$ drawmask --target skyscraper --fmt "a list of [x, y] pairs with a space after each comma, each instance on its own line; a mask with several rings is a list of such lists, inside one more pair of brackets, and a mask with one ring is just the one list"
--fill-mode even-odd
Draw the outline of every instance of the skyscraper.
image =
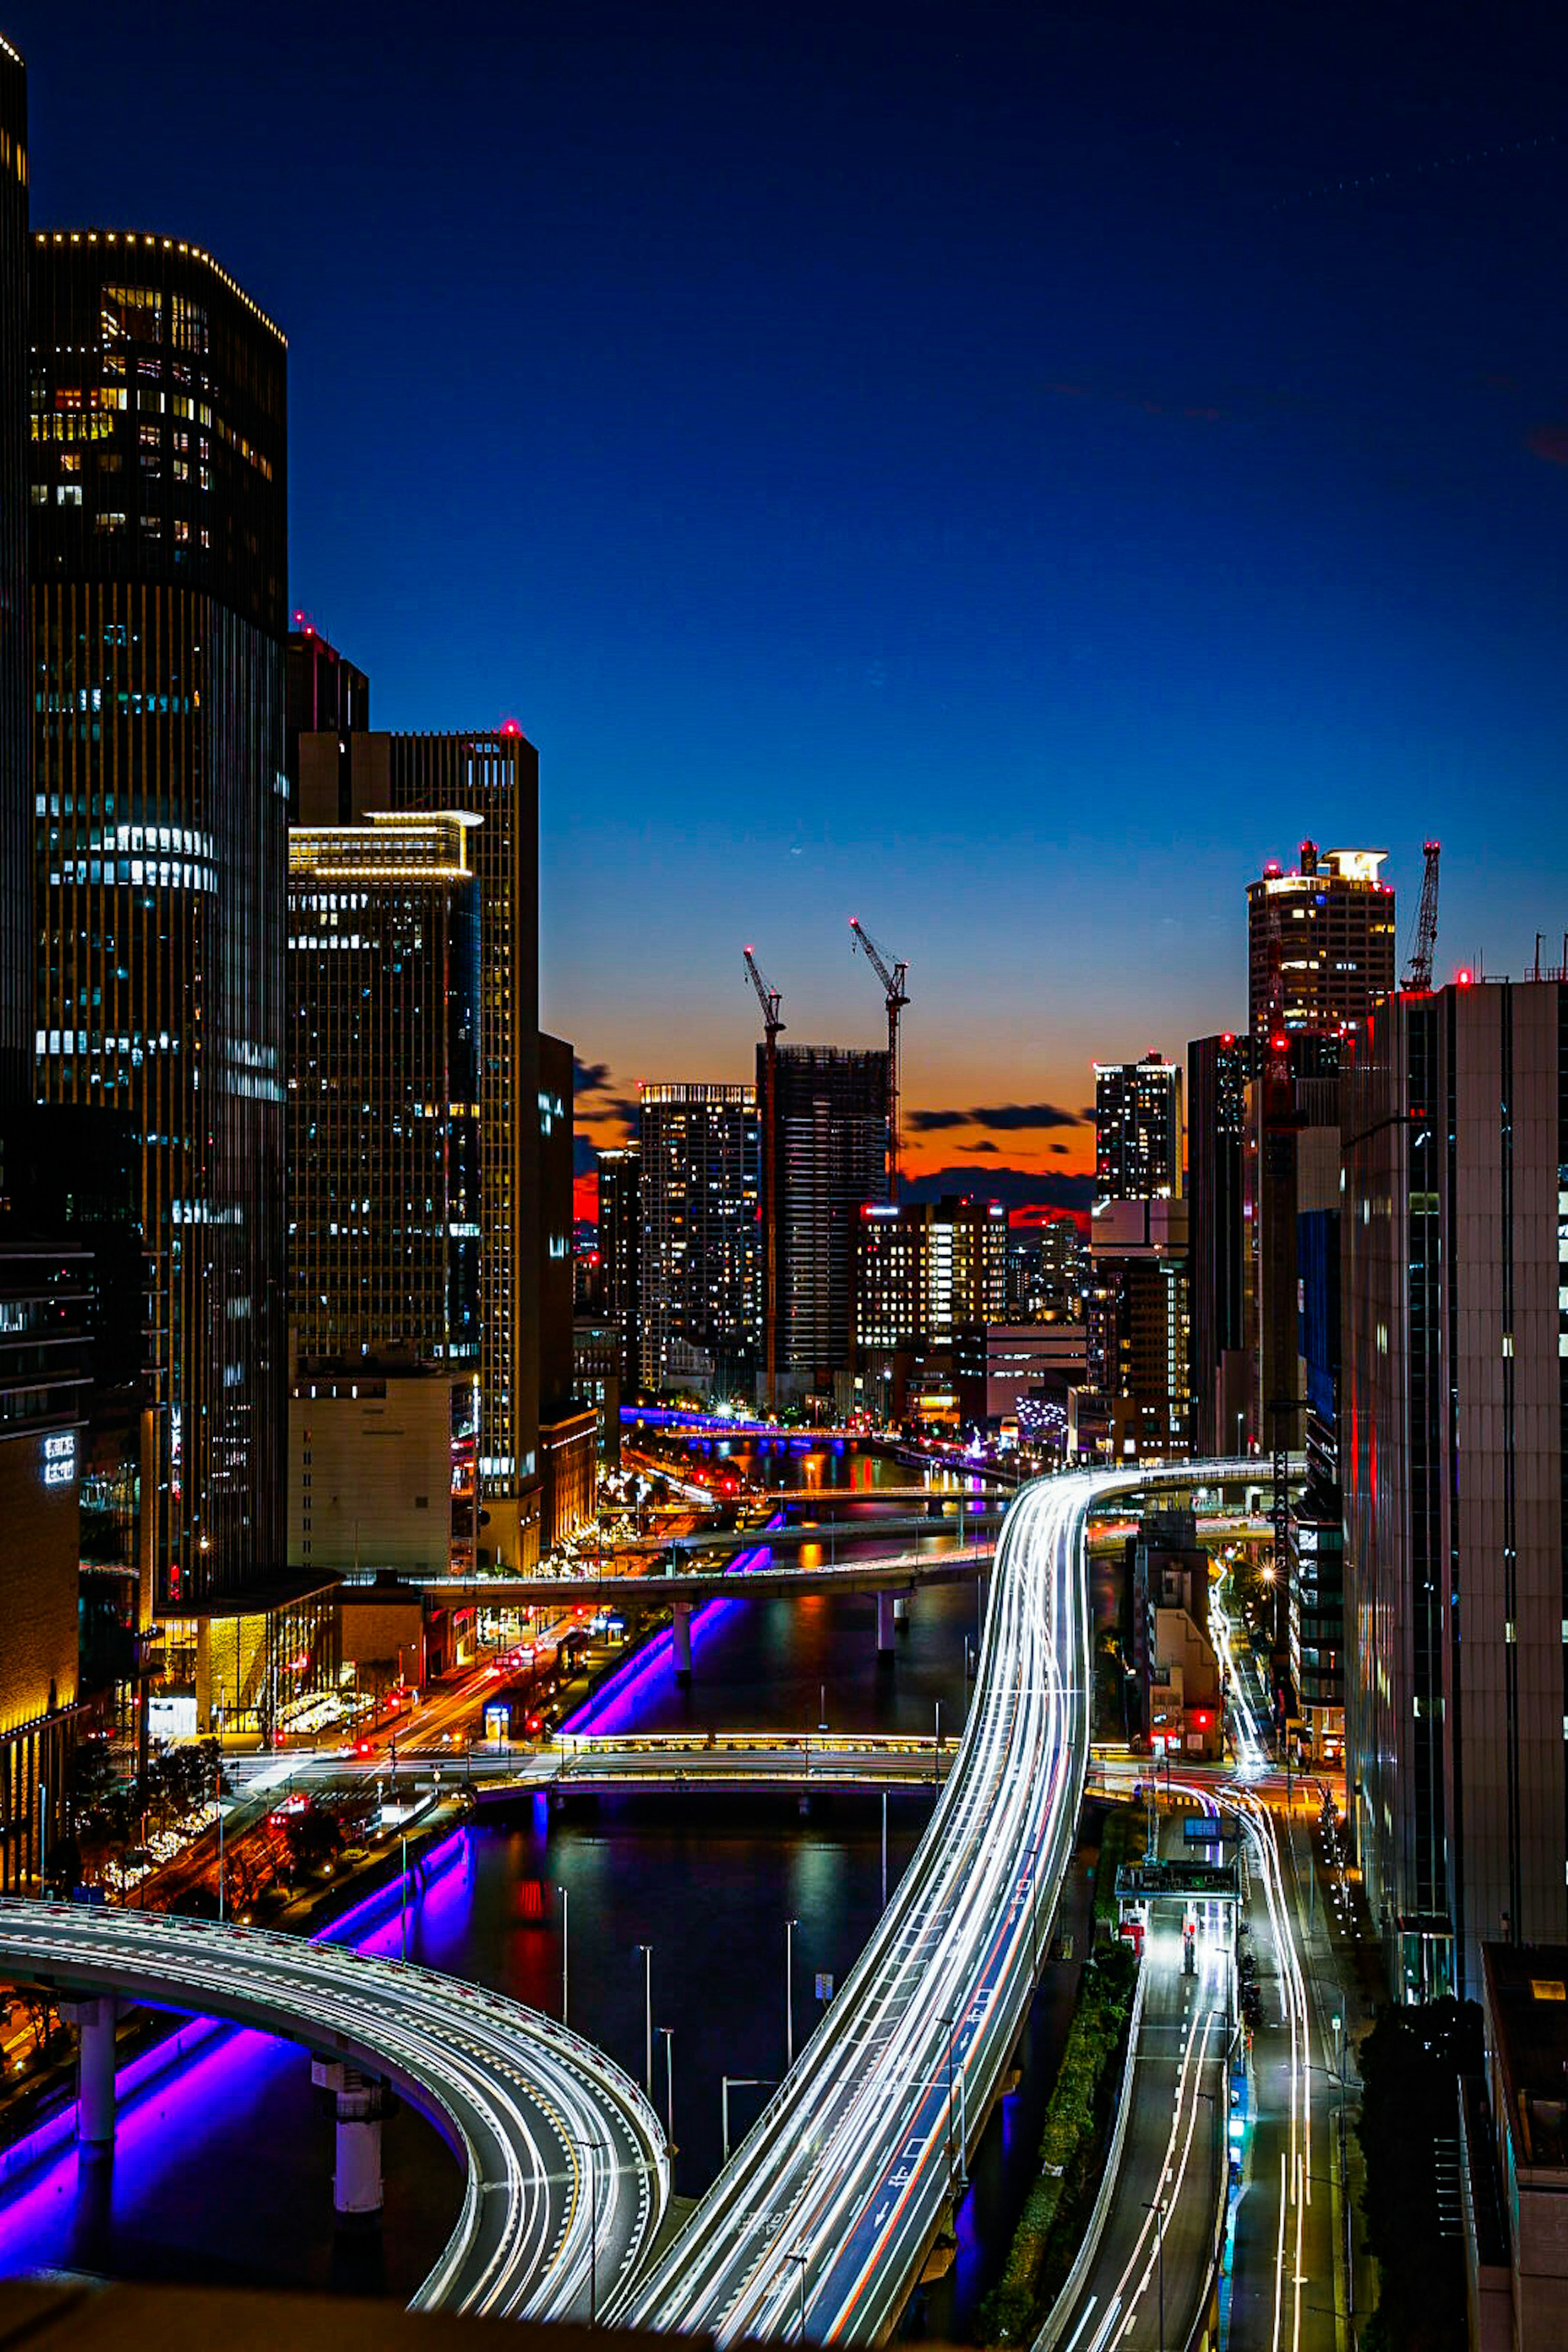
[[32, 479], [28, 522], [34, 677], [36, 1087], [45, 1103], [104, 1104], [129, 1114], [140, 1142], [142, 1223], [152, 1263], [153, 1402], [141, 1486], [159, 1604], [186, 1613], [263, 1590], [284, 1560], [283, 940], [287, 803], [282, 769], [287, 558], [286, 348], [280, 331], [206, 253], [169, 237], [57, 229], [33, 240], [30, 279]]
[[1479, 1990], [1482, 1942], [1562, 1942], [1567, 1937], [1568, 1497], [1568, 986], [1557, 981], [1458, 985], [1395, 998], [1373, 1018], [1369, 1045], [1345, 1081], [1340, 1476], [1344, 1498], [1346, 1629], [1345, 1737], [1352, 1832], [1394, 1985], [1412, 1997]]
[[364, 672], [344, 656], [298, 612], [287, 636], [286, 731], [285, 767], [289, 784], [291, 813], [298, 814], [300, 782], [300, 739], [305, 733], [339, 738], [340, 808], [330, 817], [321, 807], [321, 788], [327, 761], [327, 744], [319, 743], [315, 754], [315, 823], [352, 821], [352, 759], [349, 738], [369, 729], [369, 680]]
[[542, 1475], [541, 1549], [547, 1553], [592, 1518], [595, 1499], [596, 1418], [593, 1404], [578, 1396], [575, 1384], [573, 1287], [574, 1176], [574, 1051], [567, 1040], [540, 1034], [537, 1109], [540, 1454]]
[[[831, 1391], [835, 1375], [847, 1372], [853, 1347], [853, 1256], [862, 1205], [887, 1201], [890, 1076], [888, 1052], [781, 1044], [775, 1059], [778, 1370], [786, 1394]], [[765, 1047], [757, 1046], [757, 1099], [764, 1099]], [[763, 1221], [769, 1213], [764, 1152]]]
[[1360, 1032], [1374, 1004], [1394, 992], [1397, 976], [1394, 887], [1378, 877], [1386, 851], [1333, 850], [1322, 854], [1310, 839], [1300, 845], [1300, 866], [1288, 874], [1273, 860], [1248, 887], [1248, 1026], [1258, 1038], [1268, 1034], [1274, 961], [1278, 956], [1281, 1025], [1286, 1031]]
[[760, 1127], [756, 1087], [750, 1085], [666, 1082], [641, 1087], [641, 1385], [652, 1393], [667, 1387], [689, 1387], [723, 1393], [746, 1387], [754, 1372], [760, 1339]]
[[641, 1380], [640, 1301], [641, 1226], [641, 1142], [635, 1139], [623, 1146], [601, 1150], [597, 1154], [599, 1241], [606, 1318], [615, 1322], [622, 1336], [622, 1386], [627, 1393], [635, 1391]]
[[400, 1355], [462, 1370], [477, 1386], [479, 1352], [479, 917], [472, 818], [449, 813], [427, 817], [378, 815], [363, 826], [292, 827], [289, 845], [288, 1006], [289, 1302], [291, 1352], [303, 1360]]
[[1187, 1060], [1191, 1335], [1191, 1391], [1194, 1451], [1202, 1456], [1239, 1452], [1245, 1441], [1248, 1389], [1244, 1314], [1245, 1244], [1244, 1168], [1247, 1088], [1255, 1066], [1253, 1040], [1227, 1033], [1191, 1042]]
[[1134, 1063], [1096, 1064], [1096, 1184], [1100, 1199], [1145, 1199], [1178, 1197], [1182, 1190], [1182, 1074], [1179, 1066], [1153, 1053]]
[[5, 1135], [18, 1111], [33, 1100], [35, 956], [28, 627], [26, 588], [28, 168], [26, 68], [19, 53], [0, 37], [0, 1196], [5, 1192]]
[[1089, 1408], [1097, 1399], [1109, 1452], [1117, 1462], [1132, 1456], [1179, 1457], [1191, 1452], [1187, 1264], [1188, 1209], [1185, 1201], [1157, 1197], [1097, 1202], [1091, 1223], [1091, 1282], [1086, 1307], [1089, 1381], [1079, 1404]]
[[439, 734], [356, 733], [347, 738], [348, 778], [344, 783], [340, 735], [302, 729], [299, 740], [299, 815], [306, 824], [359, 822], [374, 812], [464, 813], [482, 820], [473, 849], [480, 901], [480, 1227], [479, 1479], [491, 1549], [509, 1565], [528, 1566], [537, 1555], [540, 1502], [540, 1043], [538, 1019], [538, 753], [514, 723], [491, 732]]
[[859, 1212], [854, 1241], [857, 1364], [875, 1370], [875, 1360], [912, 1345], [947, 1346], [960, 1327], [1000, 1324], [1006, 1311], [1007, 1220], [1003, 1204], [949, 1196], [934, 1203], [865, 1204]]

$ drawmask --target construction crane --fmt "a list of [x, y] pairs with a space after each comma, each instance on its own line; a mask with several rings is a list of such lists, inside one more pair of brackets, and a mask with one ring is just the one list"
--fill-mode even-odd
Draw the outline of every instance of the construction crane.
[[1437, 927], [1439, 843], [1430, 839], [1424, 844], [1425, 869], [1415, 928], [1415, 941], [1405, 971], [1404, 985], [1406, 990], [1426, 993], [1431, 991], [1434, 954]]
[[900, 1193], [901, 1146], [900, 1130], [900, 1015], [910, 1001], [906, 987], [908, 961], [889, 961], [857, 918], [849, 919], [854, 940], [865, 952], [883, 987], [888, 1020], [889, 1077], [888, 1180], [889, 1200], [896, 1203]]
[[776, 1412], [777, 1349], [776, 1124], [776, 1038], [786, 1028], [780, 1016], [781, 992], [767, 982], [757, 963], [751, 945], [743, 948], [744, 965], [762, 1008], [765, 1038], [763, 1117], [764, 1160], [764, 1363], [767, 1402], [770, 1412]]

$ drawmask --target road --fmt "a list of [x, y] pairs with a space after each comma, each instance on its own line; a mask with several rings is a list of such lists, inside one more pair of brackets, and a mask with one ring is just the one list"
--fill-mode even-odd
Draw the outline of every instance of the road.
[[669, 2161], [658, 2120], [637, 2086], [594, 2046], [522, 2005], [456, 1979], [324, 1943], [170, 1916], [0, 1900], [0, 1975], [80, 1993], [107, 1992], [250, 2025], [349, 2060], [394, 2084], [441, 2132], [468, 2175], [458, 2226], [411, 2305], [536, 2319], [587, 2318], [638, 2265], [660, 2225], [668, 2194]]
[[774, 2098], [648, 2279], [616, 2298], [609, 2315], [619, 2324], [711, 2334], [722, 2344], [748, 2335], [874, 2343], [891, 2326], [962, 2172], [971, 2113], [977, 2131], [1016, 2042], [1064, 1870], [1072, 1853], [1089, 1748], [1090, 1627], [1083, 1525], [1092, 1501], [1126, 1485], [1160, 1483], [1160, 1473], [1062, 1475], [1026, 1486], [1009, 1510], [997, 1551], [973, 1705], [958, 1759], [917, 1853], [852, 1973]]
[[[1208, 2282], [1224, 2157], [1228, 1950], [1215, 1906], [1196, 1946], [1197, 1972], [1184, 1975], [1179, 1905], [1157, 1906], [1143, 1947], [1144, 1992], [1124, 2150], [1097, 2253], [1076, 2294], [1037, 2345], [1036, 2352], [1107, 2352], [1110, 2346], [1157, 2348], [1186, 2344]], [[1180, 1846], [1180, 1821], [1176, 1837], [1165, 1840], [1167, 1853]]]

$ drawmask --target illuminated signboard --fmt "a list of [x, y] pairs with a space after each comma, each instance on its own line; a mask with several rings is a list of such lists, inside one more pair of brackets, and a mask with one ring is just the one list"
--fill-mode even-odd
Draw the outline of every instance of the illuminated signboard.
[[44, 1440], [44, 1484], [50, 1486], [68, 1485], [74, 1481], [76, 1475], [76, 1435], [74, 1432], [64, 1432], [47, 1435]]

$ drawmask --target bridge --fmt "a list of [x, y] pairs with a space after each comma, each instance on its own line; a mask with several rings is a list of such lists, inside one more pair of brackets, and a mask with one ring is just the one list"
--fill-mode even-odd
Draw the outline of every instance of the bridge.
[[940, 1554], [906, 1553], [834, 1563], [639, 1574], [502, 1575], [482, 1578], [345, 1578], [332, 1597], [346, 1604], [425, 1599], [457, 1608], [569, 1607], [582, 1602], [606, 1609], [696, 1605], [715, 1596], [778, 1599], [827, 1591], [894, 1595], [918, 1583], [942, 1583], [971, 1578], [992, 1562], [994, 1543], [960, 1545]]
[[339, 2209], [372, 2211], [380, 2204], [380, 2095], [389, 2084], [435, 2125], [468, 2176], [458, 2222], [410, 2305], [534, 2319], [595, 2319], [606, 2297], [633, 2276], [658, 2233], [669, 2195], [669, 2159], [659, 2121], [637, 2087], [595, 2046], [521, 2004], [451, 1977], [329, 1943], [163, 1914], [0, 1900], [0, 1979], [53, 1989], [80, 2027], [79, 2137], [86, 2145], [110, 2145], [114, 2130], [116, 2005], [122, 2000], [222, 2018], [303, 2043], [319, 2056], [318, 2079], [337, 2094]]
[[614, 2298], [607, 2316], [624, 2325], [711, 2335], [721, 2343], [769, 2336], [879, 2343], [892, 2327], [927, 2251], [955, 2202], [966, 2159], [1017, 2042], [1075, 1835], [1089, 1754], [1092, 1614], [1087, 1586], [1086, 1517], [1092, 1503], [1121, 1489], [1163, 1485], [1162, 1474], [1138, 1470], [1040, 1479], [1019, 1493], [999, 1542], [970, 1723], [924, 1837], [848, 1979], [765, 2112], [647, 2277], [633, 2281]]
[[515, 1767], [483, 1764], [468, 1785], [478, 1807], [492, 1807], [542, 1789], [563, 1795], [638, 1792], [672, 1794], [872, 1793], [884, 1790], [931, 1789], [947, 1776], [959, 1750], [957, 1738], [940, 1740], [934, 1736], [742, 1732], [704, 1737], [677, 1734], [622, 1738], [569, 1737], [522, 1757]]

